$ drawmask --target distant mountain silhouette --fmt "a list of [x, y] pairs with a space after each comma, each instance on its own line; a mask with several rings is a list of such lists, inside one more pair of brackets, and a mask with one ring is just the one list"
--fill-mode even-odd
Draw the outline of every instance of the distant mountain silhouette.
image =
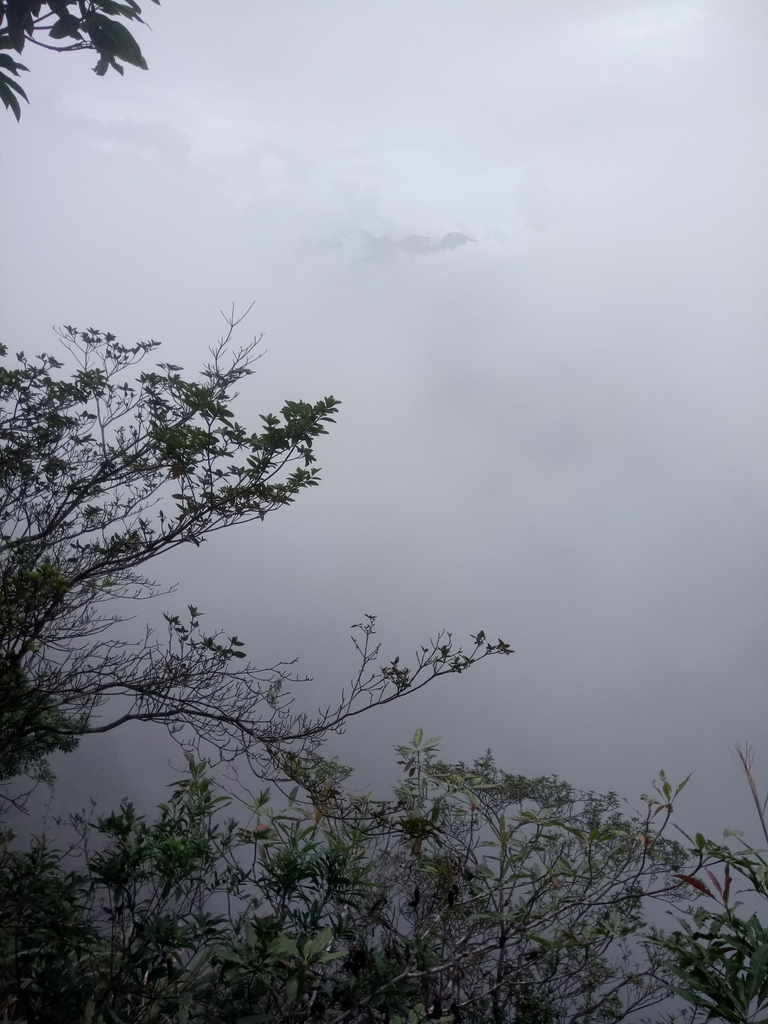
[[377, 261], [384, 261], [390, 259], [399, 252], [405, 252], [413, 254], [422, 255], [444, 250], [451, 250], [476, 240], [457, 232], [450, 232], [437, 241], [428, 236], [412, 235], [400, 240], [396, 240], [385, 236], [376, 236], [368, 232], [362, 232], [370, 247], [370, 259]]

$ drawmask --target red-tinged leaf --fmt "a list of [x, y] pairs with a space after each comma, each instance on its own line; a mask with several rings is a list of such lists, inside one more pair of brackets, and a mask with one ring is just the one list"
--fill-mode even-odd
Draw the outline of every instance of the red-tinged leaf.
[[713, 894], [706, 885], [699, 879], [689, 875], [681, 874], [675, 874], [675, 876], [683, 881], [711, 898], [715, 898]]
[[422, 837], [417, 837], [413, 844], [412, 851], [414, 854], [418, 854], [421, 852], [422, 844]]
[[553, 885], [558, 889], [562, 887], [562, 884], [556, 877], [552, 876], [551, 879]]
[[719, 881], [716, 877], [710, 870], [705, 868], [707, 874], [720, 895], [722, 896], [722, 888]]

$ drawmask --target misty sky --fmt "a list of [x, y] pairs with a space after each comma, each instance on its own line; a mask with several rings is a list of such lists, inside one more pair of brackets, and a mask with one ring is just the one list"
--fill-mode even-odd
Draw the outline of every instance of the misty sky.
[[[444, 626], [463, 638], [481, 628], [512, 643], [516, 654], [359, 721], [331, 748], [359, 768], [358, 783], [382, 786], [393, 775], [391, 747], [421, 726], [452, 757], [470, 759], [491, 746], [503, 768], [523, 774], [558, 773], [574, 783], [636, 797], [662, 767], [675, 779], [694, 771], [683, 817], [697, 829], [752, 825], [748, 794], [727, 748], [749, 738], [768, 783], [766, 526], [768, 433], [768, 5], [763, 1], [577, 0], [165, 0], [145, 6], [151, 29], [136, 32], [151, 69], [97, 79], [91, 56], [24, 51], [30, 107], [2, 122], [0, 177], [4, 196], [0, 330], [11, 351], [52, 349], [54, 323], [104, 328], [128, 343], [151, 337], [164, 342], [164, 356], [194, 371], [222, 329], [220, 309], [256, 302], [240, 337], [264, 331], [267, 354], [244, 390], [238, 411], [247, 422], [291, 399], [341, 398], [339, 422], [319, 446], [323, 483], [289, 510], [172, 556], [154, 571], [181, 588], [166, 604], [178, 612], [191, 602], [243, 640], [257, 663], [299, 655], [322, 704], [355, 670], [348, 626], [376, 612], [385, 652], [404, 656]], [[72, 800], [96, 790], [104, 800], [167, 780], [174, 753], [159, 730], [136, 730], [85, 744], [61, 766], [60, 791]]]

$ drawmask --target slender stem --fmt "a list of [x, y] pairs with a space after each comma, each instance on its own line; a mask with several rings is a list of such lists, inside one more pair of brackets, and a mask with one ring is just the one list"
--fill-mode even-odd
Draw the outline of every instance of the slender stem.
[[740, 745], [736, 744], [735, 751], [736, 755], [746, 775], [757, 811], [763, 833], [768, 843], [768, 828], [764, 812], [764, 807], [760, 800], [753, 772], [754, 752], [749, 743], [746, 743], [743, 751]]

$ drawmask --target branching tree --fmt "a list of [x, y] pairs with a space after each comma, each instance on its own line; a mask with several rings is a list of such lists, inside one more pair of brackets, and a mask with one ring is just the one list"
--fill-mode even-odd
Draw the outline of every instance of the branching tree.
[[[142, 23], [141, 7], [133, 0], [0, 0], [0, 51], [11, 50], [21, 54], [27, 42], [58, 53], [85, 50], [95, 51], [99, 56], [93, 71], [102, 77], [111, 67], [121, 75], [124, 71], [121, 61], [146, 70], [147, 65], [136, 40], [123, 21]], [[20, 72], [29, 70], [7, 52], [0, 52], [0, 99], [19, 121], [21, 114], [20, 99], [28, 100], [26, 94], [19, 82]], [[160, 0], [151, 0], [158, 5]]]
[[284, 663], [262, 671], [248, 662], [238, 637], [202, 631], [199, 610], [190, 604], [188, 622], [167, 614], [168, 637], [163, 639], [149, 629], [138, 643], [118, 631], [121, 603], [159, 595], [160, 587], [143, 573], [147, 562], [181, 545], [197, 546], [214, 532], [258, 519], [291, 503], [299, 492], [318, 483], [313, 444], [331, 422], [339, 402], [330, 396], [317, 403], [287, 402], [278, 415], [264, 414], [256, 432], [238, 422], [231, 407], [237, 385], [250, 374], [257, 343], [229, 352], [235, 319], [230, 316], [227, 330], [198, 381], [185, 380], [180, 367], [165, 363], [132, 379], [134, 365], [158, 347], [153, 341], [126, 348], [110, 334], [66, 328], [61, 334], [73, 369], [48, 354], [32, 360], [19, 353], [16, 367], [0, 366], [0, 780], [39, 773], [52, 749], [70, 749], [84, 733], [108, 732], [130, 721], [162, 722], [179, 738], [221, 761], [246, 756], [260, 773], [270, 764], [306, 772], [324, 736], [364, 710], [416, 690], [435, 677], [463, 671], [487, 656], [510, 651], [501, 640], [491, 645], [481, 633], [465, 653], [447, 634], [421, 650], [413, 667], [379, 663], [372, 617], [361, 626], [359, 673], [337, 703], [313, 717], [293, 711], [283, 683], [295, 677]]

